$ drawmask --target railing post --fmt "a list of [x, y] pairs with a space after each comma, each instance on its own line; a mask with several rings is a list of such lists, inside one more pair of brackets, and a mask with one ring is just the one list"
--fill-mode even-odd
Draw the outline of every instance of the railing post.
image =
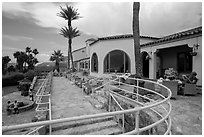
[[119, 80], [119, 88], [120, 86], [120, 78], [122, 77], [118, 76]]
[[111, 95], [109, 93], [109, 106], [108, 111], [111, 112]]
[[[50, 94], [49, 96], [49, 120], [53, 120], [51, 118], [51, 103]], [[52, 131], [52, 127], [50, 123], [49, 128], [49, 135], [51, 135]]]
[[139, 82], [137, 77], [136, 80], [137, 84], [136, 82], [137, 87], [136, 85], [137, 89], [136, 88], [137, 95], [137, 102], [139, 100], [138, 95], [139, 88], [138, 90]]
[[138, 110], [135, 114], [135, 129], [137, 132], [137, 136], [139, 133], [139, 112]]
[[124, 134], [125, 132], [125, 114], [122, 114], [122, 128]]

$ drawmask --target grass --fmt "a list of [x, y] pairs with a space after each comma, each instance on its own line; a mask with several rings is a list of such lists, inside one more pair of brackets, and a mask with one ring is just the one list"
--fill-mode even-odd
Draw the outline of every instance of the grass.
[[4, 96], [14, 92], [17, 92], [18, 91], [17, 86], [9, 86], [7, 87], [3, 87], [2, 90], [2, 96]]
[[2, 75], [2, 78], [11, 77], [9, 76], [15, 75], [21, 72], [9, 72], [8, 74], [8, 72], [4, 75]]

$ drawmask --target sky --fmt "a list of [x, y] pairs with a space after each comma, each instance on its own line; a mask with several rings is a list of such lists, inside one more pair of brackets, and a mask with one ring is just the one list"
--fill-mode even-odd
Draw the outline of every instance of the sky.
[[[11, 58], [11, 62], [15, 62], [13, 55], [14, 52], [19, 51], [24, 51], [27, 46], [33, 48], [31, 49], [37, 48], [40, 53], [36, 56], [40, 63], [48, 61], [54, 50], [62, 50], [63, 55], [67, 55], [67, 39], [60, 35], [59, 34], [61, 28], [68, 24], [65, 20], [57, 15], [60, 11], [60, 6], [64, 7], [65, 4], [72, 5], [80, 14], [81, 18], [72, 22], [72, 26], [76, 27], [80, 30], [81, 36], [74, 38], [72, 44], [73, 50], [80, 48], [85, 46], [85, 41], [90, 38], [95, 38], [123, 34], [132, 34], [132, 2], [71, 2], [67, 3], [63, 2], [58, 3], [54, 2], [2, 2], [2, 56], [8, 56]], [[202, 24], [202, 2], [163, 2], [165, 3], [157, 2], [140, 2], [140, 35], [156, 37], [160, 37], [196, 27], [201, 26]]]

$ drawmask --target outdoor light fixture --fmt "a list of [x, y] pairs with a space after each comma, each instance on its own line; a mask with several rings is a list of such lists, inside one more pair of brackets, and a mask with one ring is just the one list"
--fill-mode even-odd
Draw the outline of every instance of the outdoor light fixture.
[[147, 54], [145, 58], [145, 60], [150, 60], [151, 58], [149, 54]]
[[193, 56], [196, 56], [197, 55], [197, 51], [199, 46], [199, 44], [194, 44], [193, 47], [193, 51], [189, 53]]

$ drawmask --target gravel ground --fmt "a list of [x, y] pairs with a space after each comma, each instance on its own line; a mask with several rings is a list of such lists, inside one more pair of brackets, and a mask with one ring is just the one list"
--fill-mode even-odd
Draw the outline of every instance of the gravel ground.
[[171, 116], [172, 120], [172, 134], [176, 134], [176, 135], [180, 134], [187, 135], [202, 135], [202, 95], [200, 94], [195, 95], [197, 96], [178, 96], [176, 100], [171, 100], [172, 108]]

